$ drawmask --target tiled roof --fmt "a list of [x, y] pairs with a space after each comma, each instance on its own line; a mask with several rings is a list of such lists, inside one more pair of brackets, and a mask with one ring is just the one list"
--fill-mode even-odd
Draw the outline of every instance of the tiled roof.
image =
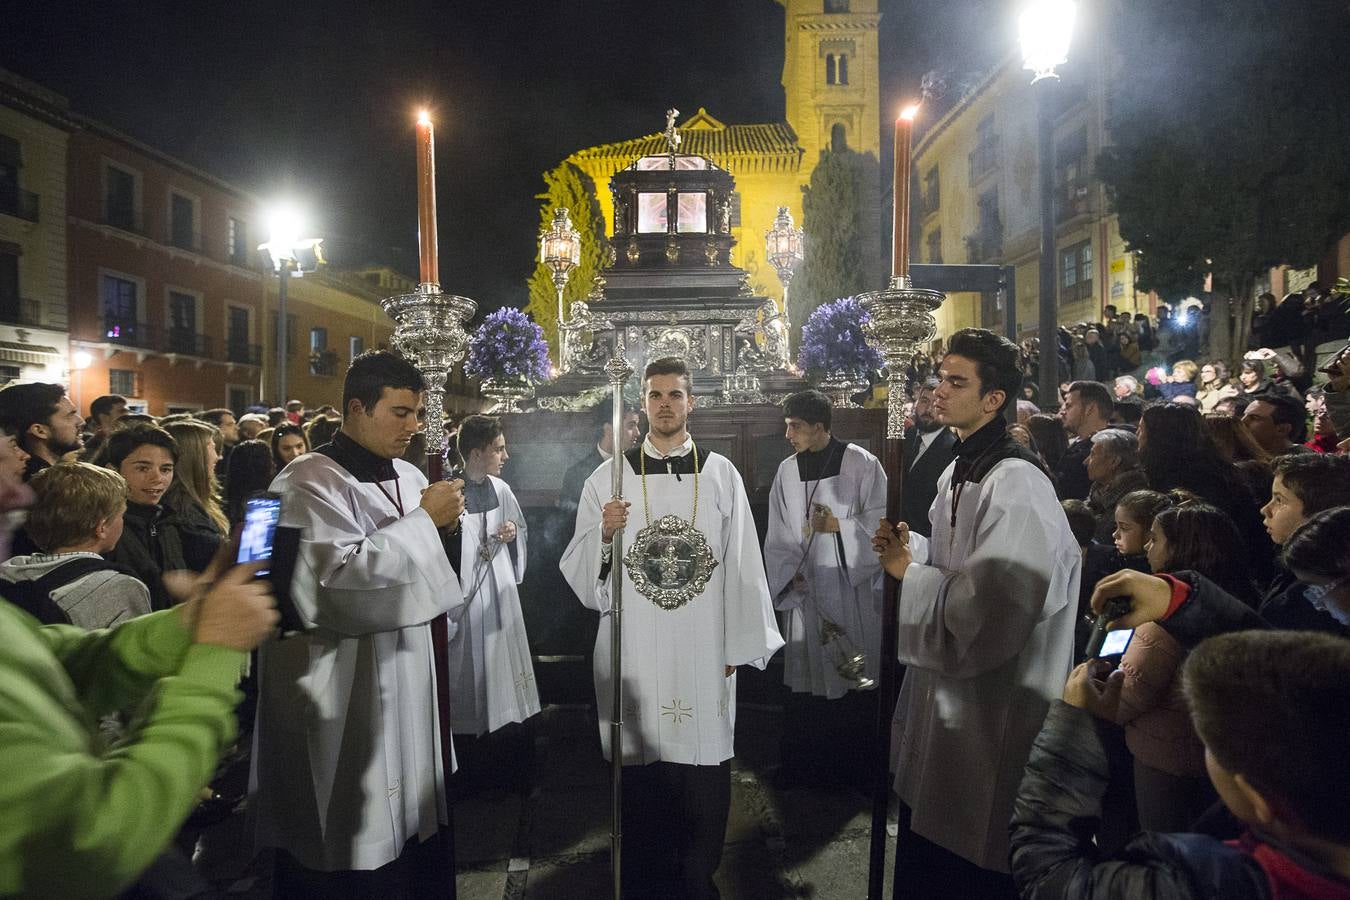
[[[678, 152], [683, 155], [704, 156], [716, 162], [729, 159], [757, 158], [778, 163], [795, 165], [804, 153], [790, 127], [782, 122], [761, 124], [725, 125], [701, 110], [677, 128], [682, 139]], [[571, 155], [574, 161], [611, 161], [624, 165], [643, 156], [660, 155], [667, 153], [666, 138], [659, 132], [633, 139], [582, 149]]]

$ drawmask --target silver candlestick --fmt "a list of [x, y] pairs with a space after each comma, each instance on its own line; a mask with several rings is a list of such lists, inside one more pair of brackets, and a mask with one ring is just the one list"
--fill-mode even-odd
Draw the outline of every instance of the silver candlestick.
[[[886, 450], [887, 494], [887, 521], [897, 523], [901, 520], [904, 471], [904, 409], [907, 398], [908, 367], [917, 348], [931, 340], [937, 331], [933, 314], [946, 298], [941, 291], [914, 288], [909, 275], [895, 275], [884, 290], [860, 294], [857, 299], [870, 318], [862, 327], [870, 344], [880, 352], [885, 362], [888, 386]], [[880, 898], [883, 892], [889, 799], [891, 795], [889, 774], [891, 721], [898, 681], [898, 609], [901, 587], [899, 581], [887, 573], [883, 599], [878, 686], [879, 699], [874, 742], [871, 843], [869, 849], [868, 898]]]
[[443, 293], [437, 283], [421, 283], [415, 292], [389, 297], [381, 302], [383, 309], [396, 323], [393, 340], [398, 350], [418, 367], [427, 383], [426, 439], [429, 473], [435, 473], [431, 480], [439, 480], [439, 471], [446, 445], [444, 396], [447, 379], [454, 366], [464, 358], [469, 338], [465, 326], [476, 312], [476, 303], [469, 298]]
[[887, 440], [902, 440], [904, 435], [904, 408], [907, 401], [908, 368], [917, 349], [932, 340], [936, 333], [934, 314], [945, 299], [945, 294], [935, 290], [914, 288], [908, 275], [892, 276], [887, 289], [859, 294], [857, 300], [870, 317], [863, 327], [867, 340], [882, 356], [885, 362], [888, 387]]

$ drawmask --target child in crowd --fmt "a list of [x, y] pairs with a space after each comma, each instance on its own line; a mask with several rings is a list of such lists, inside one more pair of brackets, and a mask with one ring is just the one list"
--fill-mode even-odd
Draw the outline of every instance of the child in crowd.
[[161, 580], [165, 571], [186, 570], [180, 530], [161, 501], [173, 482], [178, 451], [174, 437], [158, 426], [139, 425], [112, 433], [105, 446], [105, 465], [125, 478], [127, 486], [127, 504], [122, 535], [110, 555], [111, 559], [129, 567], [150, 588], [152, 610], [168, 609], [175, 602]]
[[[1334, 507], [1350, 505], [1350, 458], [1324, 454], [1290, 454], [1274, 460], [1274, 478], [1269, 501], [1260, 509], [1268, 532], [1276, 545], [1285, 546], [1296, 531], [1315, 514]], [[1280, 566], [1259, 608], [1262, 617], [1276, 628], [1326, 631], [1340, 634], [1341, 627], [1331, 616], [1309, 604], [1304, 597], [1307, 586], [1285, 567]]]
[[[1115, 721], [1124, 727], [1126, 744], [1132, 754], [1136, 805], [1140, 828], [1155, 831], [1184, 831], [1217, 800], [1206, 776], [1203, 746], [1191, 725], [1181, 688], [1180, 672], [1186, 651], [1160, 626], [1150, 622], [1138, 628], [1119, 666], [1124, 675]], [[1255, 591], [1240, 558], [1232, 554], [1239, 540], [1235, 526], [1224, 512], [1204, 502], [1185, 502], [1156, 513], [1145, 548], [1151, 570], [1155, 573], [1189, 570], [1205, 576], [1252, 606], [1255, 602]]]
[[100, 554], [113, 550], [121, 536], [126, 505], [126, 482], [119, 474], [87, 463], [60, 463], [42, 470], [29, 482], [36, 498], [27, 521], [27, 533], [41, 551], [30, 555], [14, 557], [0, 565], [0, 594], [45, 624], [71, 624], [87, 629], [106, 628], [151, 611], [148, 587], [122, 567], [103, 559]]
[[1149, 490], [1128, 492], [1117, 502], [1114, 513], [1116, 525], [1113, 535], [1113, 545], [1098, 544], [1086, 549], [1080, 588], [1080, 615], [1076, 632], [1076, 659], [1081, 660], [1094, 619], [1088, 604], [1094, 587], [1100, 579], [1123, 569], [1150, 572], [1144, 548], [1155, 515], [1173, 503], [1167, 495]]
[[[1018, 795], [1012, 823], [1012, 871], [1022, 899], [1089, 898], [1096, 900], [1324, 898], [1350, 899], [1350, 772], [1342, 760], [1350, 727], [1350, 642], [1327, 635], [1250, 631], [1213, 637], [1191, 653], [1182, 674], [1185, 696], [1204, 746], [1208, 774], [1225, 805], [1251, 829], [1236, 842], [1224, 843], [1202, 835], [1143, 832], [1118, 853], [1104, 854], [1091, 841], [1091, 823], [1099, 817], [1109, 773], [1093, 717], [1112, 719], [1124, 676], [1112, 674], [1102, 685], [1105, 663], [1086, 663], [1073, 670], [1061, 700], [1053, 704], [1035, 744]], [[1174, 593], [1166, 581], [1133, 575], [1121, 578], [1158, 582], [1163, 596]], [[1164, 599], [1162, 617], [1171, 612]]]

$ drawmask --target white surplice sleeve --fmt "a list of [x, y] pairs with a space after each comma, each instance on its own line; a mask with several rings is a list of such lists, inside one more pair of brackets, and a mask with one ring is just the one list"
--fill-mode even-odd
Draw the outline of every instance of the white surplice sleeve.
[[721, 562], [723, 569], [725, 664], [730, 666], [749, 665], [764, 670], [769, 658], [785, 644], [778, 628], [764, 570], [757, 533], [744, 487], [739, 475], [725, 458], [713, 457], [720, 463], [717, 484], [719, 490], [727, 491], [733, 497], [730, 513], [724, 523]]
[[1062, 513], [1048, 486], [1034, 483], [1029, 470], [1022, 472], [1016, 464], [1003, 463], [990, 472], [980, 498], [983, 504], [972, 521], [976, 531], [972, 550], [955, 572], [917, 562], [909, 566], [904, 577], [898, 611], [898, 655], [901, 662], [956, 678], [974, 677], [1001, 666], [1022, 651], [1037, 623], [1059, 611], [1067, 602], [1068, 594], [1050, 596], [1051, 581], [1062, 581], [1057, 570], [1068, 564], [1061, 553], [1060, 532], [1048, 516]]
[[796, 475], [794, 460], [790, 458], [787, 464], [781, 465], [773, 482], [768, 507], [768, 524], [764, 546], [764, 558], [770, 593], [776, 608], [780, 610], [792, 609], [801, 606], [803, 596], [798, 590], [787, 590], [803, 559], [801, 529], [789, 507], [784, 483], [790, 477]]
[[857, 481], [857, 504], [851, 504], [843, 517], [836, 515], [839, 524], [838, 543], [842, 556], [841, 563], [850, 586], [858, 588], [871, 583], [880, 571], [880, 563], [870, 544], [880, 520], [885, 517], [886, 509], [887, 476], [878, 459], [874, 456], [857, 453], [860, 465], [848, 467], [848, 477]]
[[[585, 607], [604, 613], [610, 610], [609, 579], [602, 558], [601, 520], [602, 514], [601, 486], [608, 483], [608, 475], [598, 478], [599, 469], [585, 482], [579, 502], [573, 536], [560, 560], [559, 565], [564, 577], [575, 594]], [[620, 564], [620, 560], [613, 560], [614, 565]], [[606, 573], [606, 577], [602, 578], [602, 570]]]
[[[462, 594], [429, 513], [419, 507], [367, 535], [361, 527], [362, 512], [352, 508], [348, 482], [333, 470], [334, 464], [318, 456], [308, 464], [277, 479], [272, 488], [284, 494], [281, 525], [299, 528], [301, 533], [292, 597], [301, 616], [314, 626], [351, 636], [390, 631], [421, 624], [463, 605]], [[426, 481], [413, 485], [412, 497], [418, 497]], [[415, 480], [406, 474], [401, 479], [406, 487]]]
[[510, 487], [504, 482], [500, 482], [499, 501], [502, 507], [503, 519], [512, 521], [516, 525], [517, 533], [515, 539], [507, 548], [514, 567], [513, 576], [517, 585], [521, 584], [525, 576], [527, 553], [527, 526], [525, 517], [516, 497]]

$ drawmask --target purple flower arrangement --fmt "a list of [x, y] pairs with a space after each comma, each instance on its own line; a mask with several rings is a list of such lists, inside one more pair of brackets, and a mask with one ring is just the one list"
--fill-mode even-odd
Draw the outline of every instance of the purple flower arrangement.
[[823, 304], [815, 309], [803, 326], [797, 365], [803, 371], [827, 374], [839, 371], [853, 375], [860, 375], [882, 368], [883, 362], [880, 353], [867, 344], [861, 325], [868, 320], [868, 315], [855, 298], [850, 297]]
[[505, 307], [487, 315], [470, 339], [465, 371], [480, 378], [521, 379], [532, 384], [548, 380], [551, 372], [548, 346], [544, 338], [542, 329], [520, 310], [513, 307]]

